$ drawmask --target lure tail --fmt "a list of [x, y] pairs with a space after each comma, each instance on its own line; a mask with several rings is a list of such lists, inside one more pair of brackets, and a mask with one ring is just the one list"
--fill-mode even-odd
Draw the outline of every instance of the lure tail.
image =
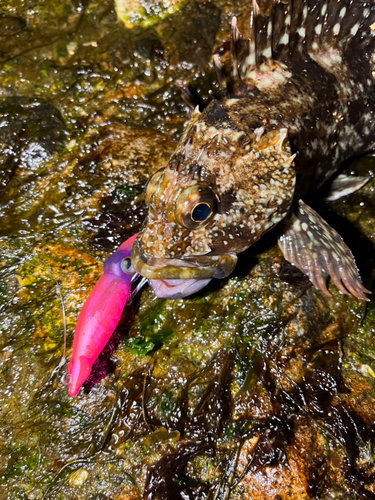
[[68, 394], [73, 397], [77, 395], [82, 385], [90, 374], [93, 364], [110, 338], [121, 317], [123, 309], [132, 293], [131, 288], [136, 274], [131, 266], [130, 259], [131, 249], [137, 233], [119, 247], [117, 251], [105, 261], [102, 274], [80, 312], [74, 334], [72, 358], [68, 367], [69, 382], [68, 387]]

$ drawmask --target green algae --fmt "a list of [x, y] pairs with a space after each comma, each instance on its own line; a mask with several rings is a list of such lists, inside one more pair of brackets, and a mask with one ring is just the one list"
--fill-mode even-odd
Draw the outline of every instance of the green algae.
[[139, 338], [131, 338], [127, 340], [125, 345], [130, 353], [136, 355], [144, 357], [149, 351], [152, 351], [155, 346], [155, 345], [152, 341]]
[[141, 2], [137, 0], [126, 1], [122, 0], [116, 0], [115, 5], [118, 18], [124, 23], [127, 28], [132, 28], [135, 26], [139, 26], [143, 28], [147, 28], [154, 25], [177, 12], [182, 7], [186, 0], [175, 1], [171, 0]]
[[[64, 312], [69, 360], [74, 325], [81, 306], [101, 272], [101, 261], [140, 227], [145, 213], [141, 191], [148, 176], [166, 163], [187, 116], [176, 81], [180, 80], [197, 89], [204, 100], [215, 85], [210, 59], [215, 47], [225, 51], [230, 15], [243, 13], [240, 23], [247, 18], [247, 2], [189, 2], [164, 19], [151, 13], [144, 23], [129, 31], [117, 20], [113, 7], [105, 2], [11, 1], [1, 8], [1, 118], [0, 136], [7, 147], [0, 160], [1, 172], [0, 347], [0, 498], [107, 499], [175, 498], [182, 493], [193, 498], [240, 499], [297, 498], [365, 498], [373, 484], [374, 359], [375, 307], [342, 295], [330, 284], [331, 298], [325, 297], [283, 260], [272, 233], [243, 255], [232, 277], [214, 282], [194, 297], [170, 302], [156, 298], [147, 288], [128, 310], [130, 318], [116, 330], [117, 348], [110, 374], [76, 399], [69, 398], [62, 376]], [[367, 287], [371, 287], [374, 277], [374, 178], [364, 188], [344, 199], [319, 206], [319, 210], [351, 245]], [[373, 157], [365, 157], [348, 168], [359, 175], [373, 171]]]

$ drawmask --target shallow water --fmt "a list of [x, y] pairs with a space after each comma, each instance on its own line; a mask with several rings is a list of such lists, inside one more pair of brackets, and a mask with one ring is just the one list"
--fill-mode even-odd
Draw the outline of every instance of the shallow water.
[[[97, 364], [93, 374], [78, 398], [70, 399], [61, 380], [65, 368], [59, 365], [64, 352], [64, 314], [69, 360], [74, 326], [81, 306], [100, 273], [103, 259], [139, 228], [145, 214], [141, 193], [148, 176], [165, 164], [183, 128], [187, 111], [177, 81], [188, 82], [205, 101], [217, 87], [210, 63], [212, 52], [226, 52], [230, 17], [236, 15], [244, 26], [248, 15], [248, 2], [187, 2], [164, 20], [153, 19], [152, 26], [127, 29], [118, 21], [111, 3], [86, 0], [46, 0], [37, 2], [13, 0], [0, 7], [0, 139], [3, 145], [0, 160], [1, 261], [0, 270], [1, 385], [0, 390], [0, 499], [167, 499], [185, 498], [246, 499], [373, 498], [374, 470], [375, 302], [365, 303], [342, 295], [331, 286], [332, 299], [315, 290], [301, 274], [283, 261], [272, 232], [242, 257], [232, 277], [214, 283], [194, 297], [171, 302], [156, 298], [148, 288], [138, 297]], [[320, 207], [320, 213], [346, 238], [354, 253], [366, 286], [370, 288], [374, 278], [375, 180], [355, 194]], [[375, 171], [375, 159], [369, 156], [348, 167], [359, 174]]]

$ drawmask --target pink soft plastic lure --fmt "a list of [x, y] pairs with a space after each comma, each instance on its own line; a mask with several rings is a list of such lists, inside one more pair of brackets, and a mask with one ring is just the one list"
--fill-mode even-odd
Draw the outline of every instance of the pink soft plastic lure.
[[[132, 293], [132, 283], [137, 276], [131, 265], [130, 258], [132, 246], [137, 234], [135, 234], [120, 246], [117, 251], [106, 260], [103, 267], [103, 273], [85, 303], [79, 315], [74, 334], [72, 357], [68, 367], [68, 394], [73, 397], [77, 395], [82, 385], [90, 374], [93, 364], [113, 333], [121, 317], [123, 309]], [[137, 290], [143, 285], [139, 284]]]

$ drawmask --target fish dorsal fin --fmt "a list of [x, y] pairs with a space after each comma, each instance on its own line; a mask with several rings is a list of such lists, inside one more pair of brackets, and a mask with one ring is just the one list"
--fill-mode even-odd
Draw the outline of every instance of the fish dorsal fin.
[[366, 46], [367, 53], [375, 52], [375, 2], [365, 2], [361, 0], [273, 0], [260, 7], [260, 0], [251, 0], [248, 38], [243, 37], [237, 26], [237, 19], [232, 17], [231, 30], [231, 67], [228, 75], [218, 56], [214, 55], [214, 63], [221, 89], [228, 97], [238, 95], [246, 88], [251, 90], [256, 86], [262, 91], [262, 87], [278, 85], [289, 78], [288, 64], [295, 54], [308, 55], [324, 66], [325, 54], [328, 53], [339, 56], [349, 49], [353, 52]]
[[292, 2], [281, 2], [277, 5], [275, 5], [271, 14], [273, 18], [273, 49], [276, 59], [281, 62], [286, 60], [290, 52], [291, 30], [291, 25], [292, 15], [297, 11], [292, 9]]

